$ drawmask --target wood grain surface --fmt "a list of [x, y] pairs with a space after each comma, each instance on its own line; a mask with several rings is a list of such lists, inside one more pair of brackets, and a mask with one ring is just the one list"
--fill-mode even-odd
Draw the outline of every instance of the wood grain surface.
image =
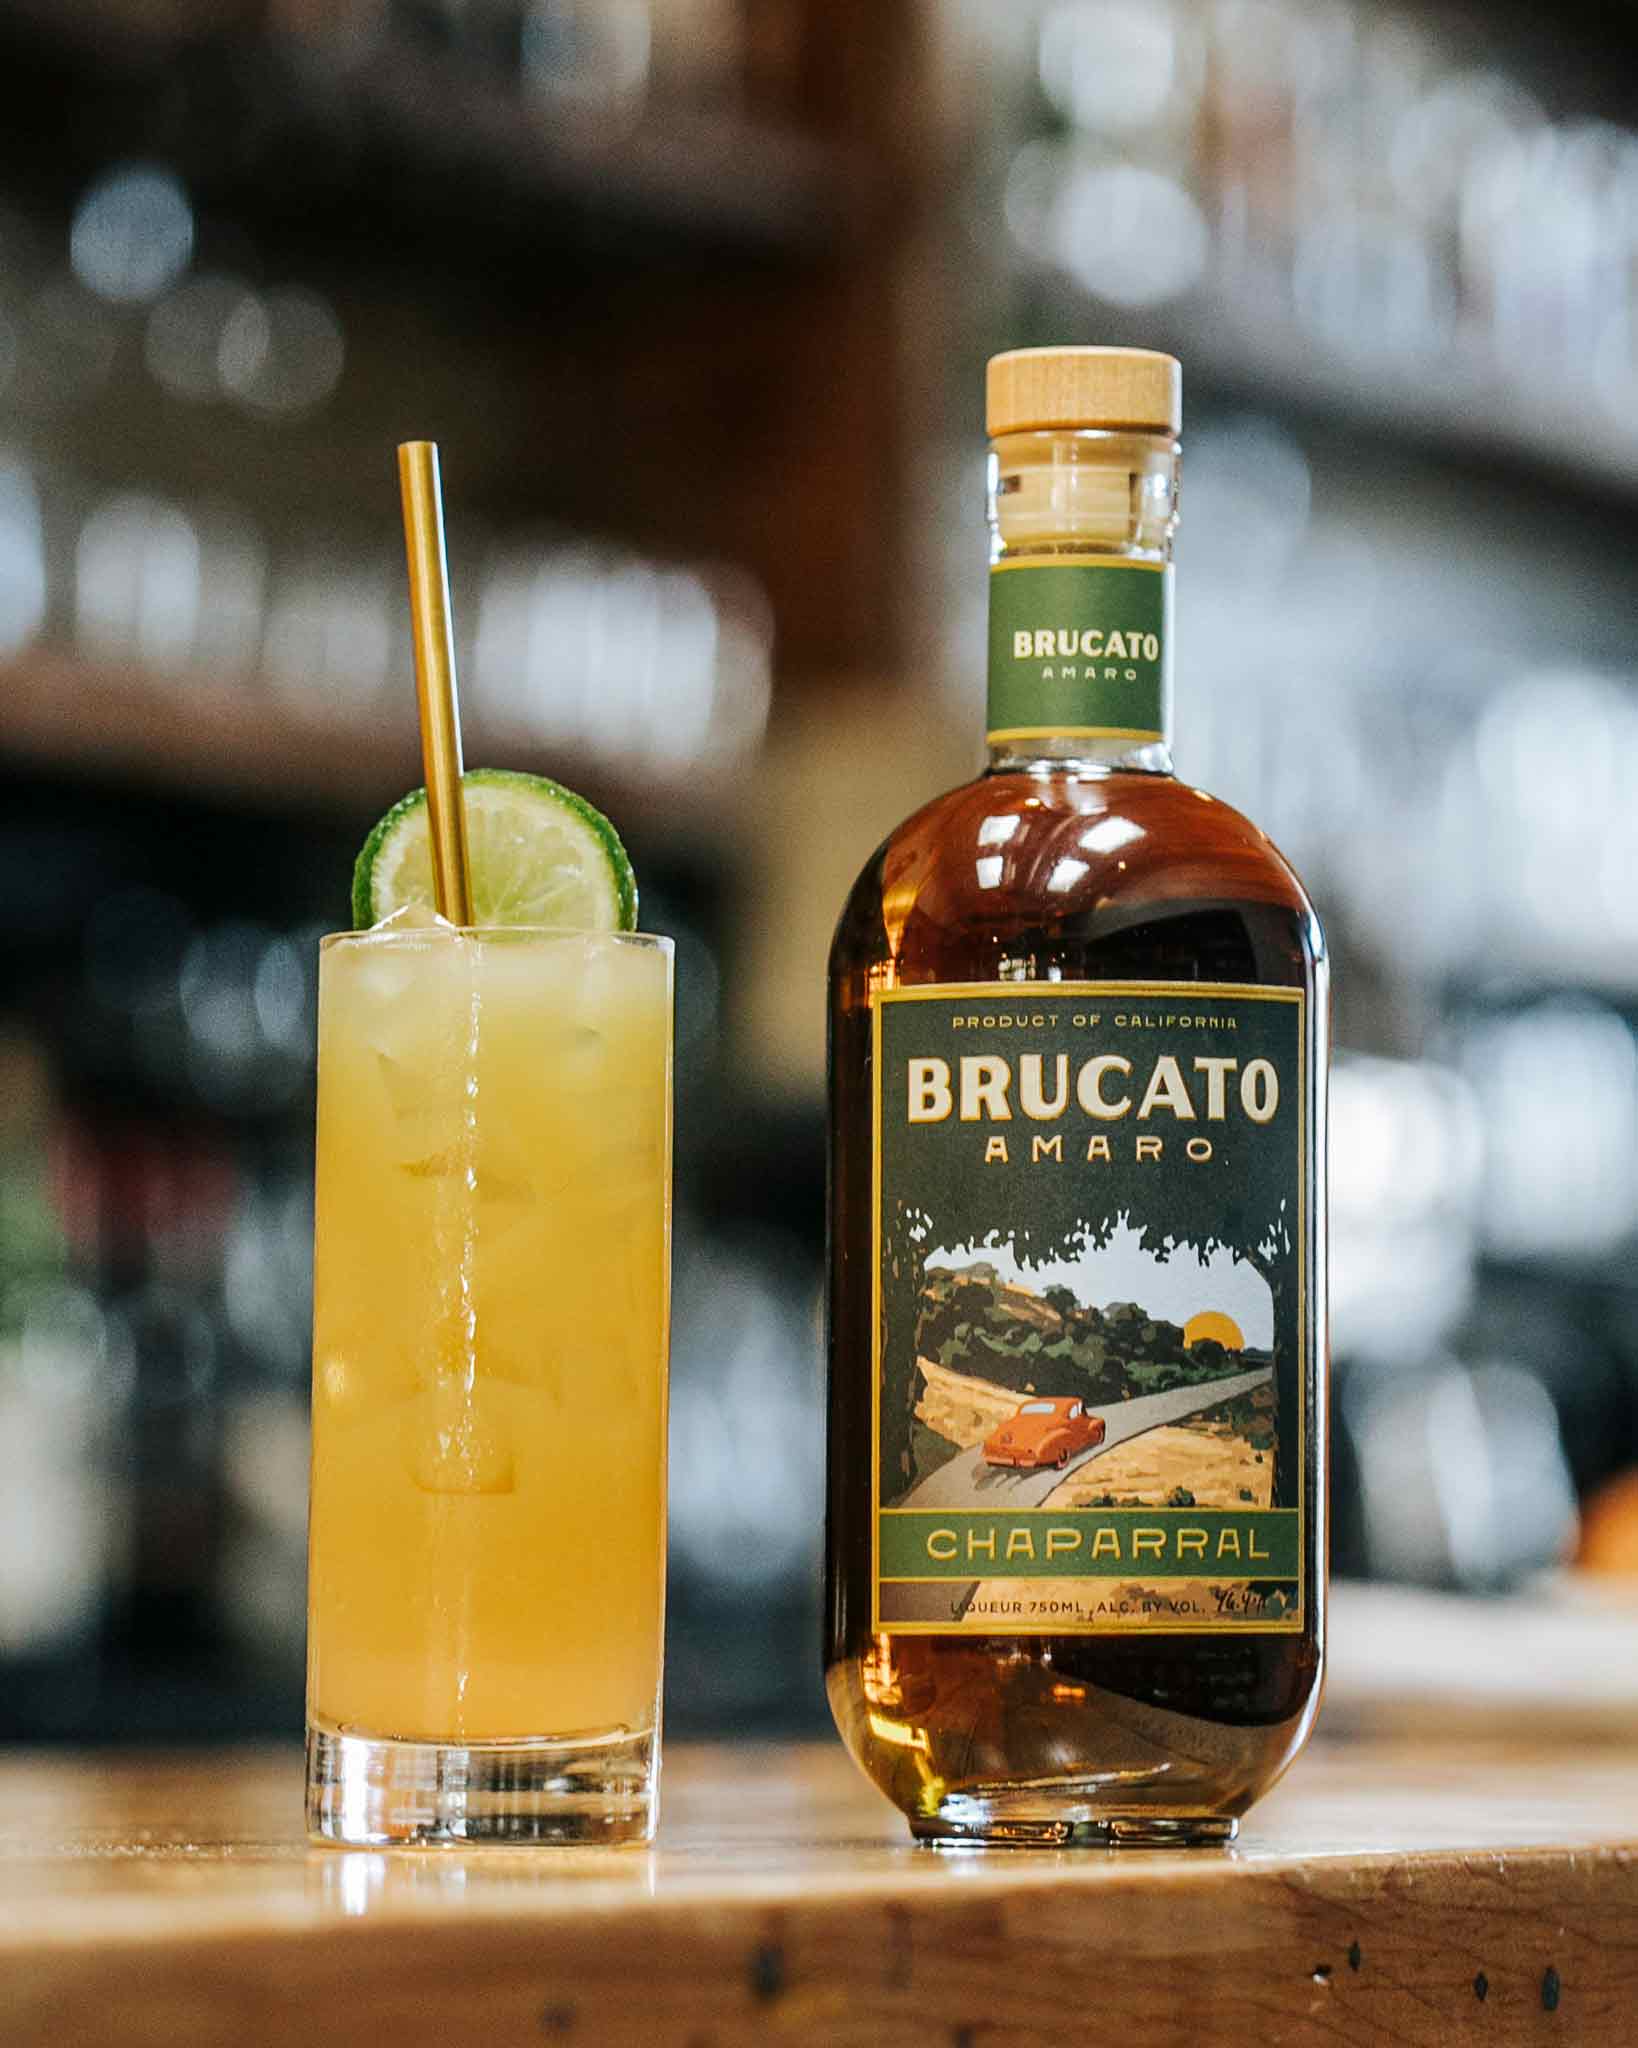
[[321, 2042], [499, 2048], [737, 2048], [750, 2043], [1008, 2048], [1053, 2044], [1487, 2043], [1629, 2044], [1638, 2039], [1638, 1763], [1620, 1747], [1320, 1742], [1249, 1822], [1235, 1851], [942, 1854], [917, 1849], [836, 1747], [677, 1750], [669, 1760], [662, 1842], [653, 1852], [428, 1851], [381, 1854], [308, 1849], [300, 1834], [300, 1760], [295, 1750], [152, 1762], [39, 1757], [0, 1764], [0, 2039], [10, 2048], [118, 2042], [121, 2048], [256, 2048]]

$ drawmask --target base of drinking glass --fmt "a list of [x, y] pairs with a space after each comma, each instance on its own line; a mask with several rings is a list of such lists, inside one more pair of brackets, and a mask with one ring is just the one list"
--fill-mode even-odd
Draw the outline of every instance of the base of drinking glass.
[[1238, 1820], [1221, 1814], [1067, 1813], [1021, 1812], [965, 1794], [931, 1814], [910, 1816], [909, 1825], [916, 1842], [935, 1849], [1078, 1848], [1181, 1848], [1226, 1846], [1236, 1838]]
[[432, 1743], [350, 1734], [310, 1721], [307, 1738], [307, 1826], [314, 1841], [364, 1847], [492, 1844], [617, 1846], [647, 1843], [653, 1838], [658, 1812], [659, 1748], [656, 1730], [506, 1742]]

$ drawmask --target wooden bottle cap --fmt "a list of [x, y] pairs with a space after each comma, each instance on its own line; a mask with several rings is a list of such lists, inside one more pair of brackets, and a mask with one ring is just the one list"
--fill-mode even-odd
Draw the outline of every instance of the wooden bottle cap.
[[1079, 427], [1177, 434], [1181, 426], [1181, 366], [1177, 359], [1161, 352], [1129, 347], [1056, 346], [1013, 350], [991, 357], [987, 370], [987, 429], [991, 436], [1031, 430]]

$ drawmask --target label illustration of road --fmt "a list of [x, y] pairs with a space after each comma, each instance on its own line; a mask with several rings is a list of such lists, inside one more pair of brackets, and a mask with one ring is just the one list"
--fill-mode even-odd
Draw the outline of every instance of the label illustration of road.
[[1070, 1459], [1065, 1467], [1023, 1471], [987, 1465], [981, 1445], [950, 1459], [897, 1505], [906, 1508], [931, 1509], [1026, 1508], [1041, 1505], [1071, 1475], [1103, 1453], [1154, 1428], [1177, 1422], [1270, 1382], [1272, 1369], [1265, 1368], [1088, 1410], [1104, 1417], [1105, 1440]]

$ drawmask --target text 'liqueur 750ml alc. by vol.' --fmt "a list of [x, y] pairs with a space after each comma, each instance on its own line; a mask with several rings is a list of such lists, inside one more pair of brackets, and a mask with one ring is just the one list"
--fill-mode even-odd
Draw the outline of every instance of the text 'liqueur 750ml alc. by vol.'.
[[899, 827], [866, 866], [843, 909], [831, 956], [830, 1378], [827, 1684], [843, 1740], [920, 1838], [944, 1844], [1223, 1841], [1301, 1747], [1318, 1701], [1325, 1592], [1324, 1120], [1328, 989], [1323, 937], [1303, 886], [1264, 835], [1230, 808], [1174, 778], [1169, 750], [1172, 576], [1181, 412], [1178, 363], [1144, 350], [1068, 348], [1011, 352], [991, 362], [989, 768]]

